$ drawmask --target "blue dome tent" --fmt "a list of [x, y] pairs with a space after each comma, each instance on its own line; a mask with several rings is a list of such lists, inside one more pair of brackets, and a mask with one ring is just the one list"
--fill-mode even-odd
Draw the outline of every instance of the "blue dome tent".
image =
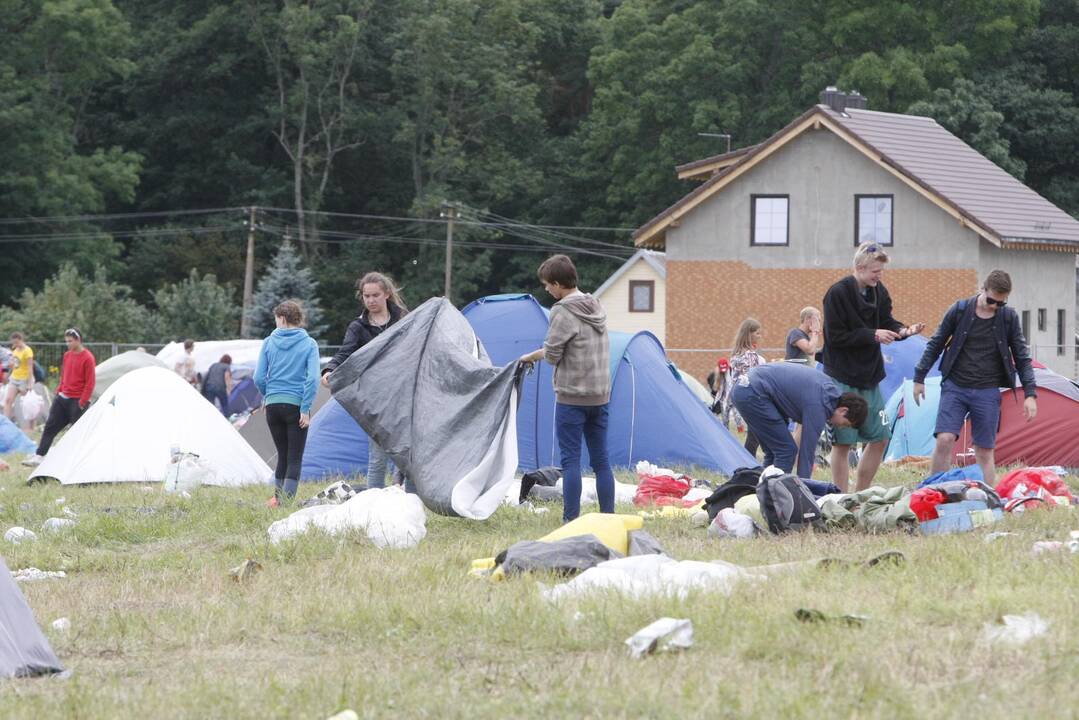
[[[736, 467], [757, 464], [683, 382], [655, 336], [646, 332], [634, 334], [610, 332], [612, 388], [608, 442], [610, 459], [615, 466], [626, 467], [645, 459], [660, 465], [694, 465], [730, 474]], [[541, 346], [548, 327], [548, 313], [531, 294], [507, 294], [483, 297], [462, 310], [495, 365], [504, 365]], [[313, 418], [304, 458], [303, 479], [318, 479], [327, 474], [358, 474], [366, 471], [367, 437], [340, 405], [332, 401]], [[519, 470], [561, 464], [554, 426], [553, 368], [541, 362], [524, 378], [517, 418]]]

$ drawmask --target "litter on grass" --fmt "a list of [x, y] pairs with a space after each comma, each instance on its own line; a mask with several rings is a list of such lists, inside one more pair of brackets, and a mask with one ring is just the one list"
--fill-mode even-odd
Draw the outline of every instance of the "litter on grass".
[[4, 533], [4, 539], [14, 544], [20, 544], [24, 542], [31, 542], [37, 540], [37, 535], [32, 531], [20, 526], [14, 526]]
[[1033, 611], [1020, 615], [1003, 615], [997, 623], [986, 623], [983, 627], [983, 639], [991, 644], [1022, 645], [1037, 637], [1044, 635], [1048, 632], [1049, 622]]
[[66, 573], [63, 571], [44, 571], [34, 567], [17, 570], [12, 572], [13, 578], [18, 582], [32, 582], [56, 578], [66, 578]]
[[67, 528], [74, 527], [75, 521], [69, 518], [63, 518], [51, 517], [44, 521], [41, 529], [45, 532], [59, 532]]
[[380, 548], [410, 548], [416, 546], [426, 534], [426, 516], [422, 502], [415, 494], [406, 494], [400, 487], [370, 489], [356, 495], [340, 505], [320, 505], [302, 509], [272, 524], [267, 531], [273, 543], [304, 534], [310, 529], [318, 529], [332, 535], [344, 534], [353, 531], [362, 531]]
[[229, 573], [235, 582], [242, 584], [251, 579], [264, 568], [258, 561], [248, 558], [241, 564], [229, 570]]
[[71, 623], [69, 619], [65, 617], [62, 617], [55, 620], [50, 624], [52, 628], [57, 631], [66, 633], [71, 628]]
[[834, 623], [846, 625], [852, 627], [863, 627], [869, 619], [869, 616], [858, 614], [848, 614], [833, 616], [829, 616], [821, 611], [810, 608], [800, 608], [795, 611], [795, 616], [800, 622], [807, 623]]
[[691, 620], [664, 617], [659, 619], [638, 631], [625, 641], [631, 656], [636, 659], [654, 653], [657, 649], [663, 651], [682, 650], [687, 649], [693, 645], [693, 625]]
[[758, 580], [766, 578], [736, 565], [723, 562], [677, 561], [665, 555], [643, 555], [612, 560], [599, 564], [566, 583], [542, 590], [543, 598], [554, 602], [588, 595], [597, 592], [614, 592], [637, 599], [650, 596], [660, 596], [685, 598], [693, 591], [718, 592], [728, 595], [738, 583], [749, 580]]

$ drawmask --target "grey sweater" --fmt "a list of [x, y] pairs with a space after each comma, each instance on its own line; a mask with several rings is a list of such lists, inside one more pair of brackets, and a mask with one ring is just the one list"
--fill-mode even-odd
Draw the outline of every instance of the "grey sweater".
[[608, 403], [610, 395], [609, 340], [606, 328], [606, 313], [598, 301], [589, 294], [577, 293], [555, 303], [551, 310], [549, 328], [544, 344], [544, 359], [554, 366], [554, 387], [558, 403], [579, 406], [598, 406]]

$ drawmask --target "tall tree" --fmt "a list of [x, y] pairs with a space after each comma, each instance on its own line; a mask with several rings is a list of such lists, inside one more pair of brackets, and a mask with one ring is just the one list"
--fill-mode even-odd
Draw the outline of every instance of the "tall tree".
[[252, 0], [249, 6], [252, 29], [268, 58], [276, 91], [270, 112], [275, 121], [274, 136], [291, 163], [294, 206], [301, 249], [308, 250], [308, 209], [318, 210], [325, 195], [335, 160], [339, 154], [361, 145], [364, 139], [358, 121], [363, 115], [360, 71], [364, 64], [364, 29], [372, 4], [367, 0], [286, 0], [278, 10], [278, 4]]
[[240, 313], [240, 309], [232, 299], [233, 288], [219, 285], [214, 274], [200, 275], [197, 269], [192, 269], [188, 277], [182, 281], [165, 286], [154, 293], [159, 330], [163, 338], [174, 340], [185, 338], [200, 340], [214, 340], [234, 337], [237, 333]]
[[316, 292], [318, 285], [310, 268], [304, 266], [301, 258], [291, 242], [285, 241], [281, 245], [272, 262], [259, 280], [249, 312], [250, 331], [255, 338], [267, 335], [275, 328], [273, 308], [283, 300], [294, 299], [300, 301], [305, 312], [308, 332], [317, 338], [325, 328], [321, 324], [322, 312]]

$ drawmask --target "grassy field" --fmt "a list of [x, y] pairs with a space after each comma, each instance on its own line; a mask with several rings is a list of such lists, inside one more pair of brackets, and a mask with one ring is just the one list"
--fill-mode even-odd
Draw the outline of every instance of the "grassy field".
[[[538, 537], [559, 525], [560, 506], [541, 516], [507, 506], [484, 523], [429, 516], [427, 538], [414, 550], [378, 550], [363, 537], [333, 538], [315, 534], [277, 546], [269, 544], [265, 528], [288, 511], [266, 509], [264, 489], [202, 490], [189, 500], [166, 497], [157, 488], [25, 486], [23, 471], [0, 472], [0, 530], [19, 524], [35, 530], [63, 504], [79, 514], [76, 528], [25, 545], [4, 544], [3, 554], [10, 568], [64, 569], [69, 577], [20, 585], [71, 678], [10, 681], [0, 688], [0, 718], [324, 718], [350, 707], [362, 717], [477, 718], [534, 717], [1000, 717], [1073, 717], [1079, 710], [1079, 609], [1076, 556], [1031, 556], [1036, 539], [1062, 539], [1079, 524], [1071, 511], [1036, 512], [1009, 518], [991, 529], [1018, 533], [987, 544], [984, 531], [938, 538], [821, 534], [739, 541], [714, 540], [684, 520], [647, 520], [646, 527], [676, 559], [725, 560], [746, 566], [827, 556], [859, 560], [891, 548], [903, 551], [909, 562], [899, 567], [817, 569], [739, 587], [730, 595], [698, 593], [684, 599], [627, 600], [612, 594], [554, 606], [540, 598], [540, 584], [559, 580], [534, 576], [498, 584], [467, 577], [470, 560], [496, 553], [518, 540]], [[622, 641], [662, 615], [693, 619], [697, 642], [688, 652], [631, 660]], [[991, 646], [980, 639], [983, 625], [1001, 615], [1035, 611], [1051, 622], [1049, 633], [1020, 648]], [[793, 612], [802, 607], [870, 616], [864, 628], [797, 622]], [[234, 583], [227, 571], [247, 558], [257, 559], [265, 568], [247, 584]], [[912, 473], [882, 472], [884, 483], [910, 482]], [[72, 620], [66, 634], [49, 627], [60, 616]]]

